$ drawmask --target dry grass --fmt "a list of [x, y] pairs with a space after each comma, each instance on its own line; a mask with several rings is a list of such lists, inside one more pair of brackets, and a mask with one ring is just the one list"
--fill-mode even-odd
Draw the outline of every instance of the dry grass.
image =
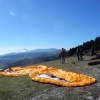
[[[45, 65], [49, 67], [53, 66], [51, 67], [61, 68], [65, 70], [69, 70], [74, 72], [78, 72], [83, 74], [88, 75], [97, 79], [97, 83], [93, 84], [89, 86], [81, 87], [63, 87], [50, 84], [45, 84], [31, 81], [31, 78], [30, 80], [29, 76], [11, 77], [6, 77], [0, 76], [0, 100], [100, 100], [100, 65], [90, 66], [88, 66], [88, 62], [90, 62], [91, 57], [87, 56], [84, 56], [83, 59], [85, 60], [81, 61], [77, 61], [77, 58], [75, 57], [66, 58], [66, 62], [65, 64], [61, 64], [61, 61], [59, 60], [52, 61], [38, 64], [39, 65]], [[75, 62], [75, 64], [72, 63]]]

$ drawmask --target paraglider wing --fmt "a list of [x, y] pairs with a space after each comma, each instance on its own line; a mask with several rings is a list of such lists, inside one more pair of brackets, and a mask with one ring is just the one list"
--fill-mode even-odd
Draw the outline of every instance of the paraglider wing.
[[23, 53], [22, 57], [25, 57], [25, 53], [29, 51], [28, 50], [24, 48], [23, 49], [19, 49], [18, 51], [19, 55], [21, 53], [22, 54]]
[[19, 52], [27, 52], [28, 50], [24, 48], [19, 50], [17, 51]]

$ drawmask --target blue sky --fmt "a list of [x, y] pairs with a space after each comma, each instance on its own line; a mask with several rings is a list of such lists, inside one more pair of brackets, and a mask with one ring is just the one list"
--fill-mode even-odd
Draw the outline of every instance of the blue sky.
[[32, 50], [40, 48], [56, 48], [60, 49], [63, 47], [68, 50], [69, 49], [76, 46], [80, 45], [84, 42], [90, 41], [92, 39], [94, 40], [96, 37], [100, 35], [100, 0], [0, 0], [0, 50], [0, 54], [3, 54], [11, 52], [18, 52], [19, 49], [25, 48], [28, 50]]

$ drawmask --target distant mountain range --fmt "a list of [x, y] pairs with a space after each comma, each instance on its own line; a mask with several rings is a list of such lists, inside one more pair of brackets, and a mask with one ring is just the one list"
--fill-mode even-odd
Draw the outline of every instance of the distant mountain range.
[[59, 54], [61, 50], [59, 49], [51, 48], [49, 49], [37, 49], [24, 52], [17, 52], [19, 53], [14, 52], [6, 54], [0, 56], [0, 68], [6, 68], [16, 66], [24, 66], [36, 63], [44, 62], [53, 60], [58, 59]]
[[23, 66], [21, 67], [25, 66], [39, 63], [46, 62], [59, 59], [59, 58], [58, 54], [53, 55], [55, 54], [51, 55], [40, 56], [35, 58], [27, 58], [21, 59], [8, 65], [7, 67], [6, 65], [6, 68], [10, 67]]
[[50, 53], [55, 53], [60, 52], [60, 49], [51, 48], [49, 49], [37, 49], [24, 52], [13, 52], [2, 55], [0, 55], [0, 58], [16, 58], [29, 57], [33, 57], [31, 58], [36, 57], [42, 55], [44, 55]]

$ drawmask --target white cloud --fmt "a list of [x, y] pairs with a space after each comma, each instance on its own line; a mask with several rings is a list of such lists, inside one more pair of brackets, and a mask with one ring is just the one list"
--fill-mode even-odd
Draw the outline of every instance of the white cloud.
[[15, 13], [11, 11], [10, 10], [10, 15], [13, 16], [15, 16]]

